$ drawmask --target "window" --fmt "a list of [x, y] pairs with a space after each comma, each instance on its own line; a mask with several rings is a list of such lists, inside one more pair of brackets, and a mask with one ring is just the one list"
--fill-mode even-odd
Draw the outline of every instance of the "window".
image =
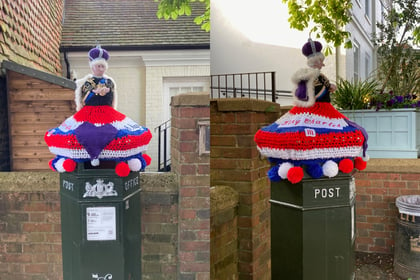
[[382, 25], [383, 23], [384, 25], [384, 19], [386, 12], [384, 5], [383, 6], [382, 1], [380, 5], [381, 15], [380, 20]]
[[369, 54], [367, 53], [365, 53], [365, 60], [364, 64], [365, 70], [364, 77], [365, 79], [369, 77], [371, 70], [371, 58]]
[[162, 114], [162, 122], [166, 121], [166, 120], [170, 119], [170, 107], [171, 97], [184, 93], [209, 91], [209, 87], [210, 77], [184, 77], [172, 78], [168, 77], [163, 79], [163, 89], [164, 93], [163, 102], [163, 108], [168, 108]]
[[[167, 108], [162, 111], [160, 115], [162, 124], [166, 122], [171, 119], [171, 108], [170, 104], [171, 100], [171, 97], [184, 93], [197, 92], [209, 91], [210, 85], [210, 77], [165, 77], [163, 80], [163, 91], [164, 95], [162, 100], [163, 104], [162, 108]], [[198, 124], [198, 127], [200, 135], [200, 141], [204, 143], [203, 148], [200, 143], [199, 151], [200, 155], [205, 154], [210, 152], [209, 137], [209, 125], [202, 125]], [[166, 155], [162, 148], [160, 152], [162, 157], [163, 158], [170, 159], [170, 150], [171, 145], [170, 136], [170, 129], [169, 134], [166, 139], [162, 140], [162, 145], [166, 145]], [[201, 139], [202, 135], [209, 138], [207, 142], [206, 138]], [[208, 130], [206, 134], [206, 129]]]
[[365, 0], [365, 15], [368, 20], [370, 20], [371, 16], [371, 0]]
[[354, 81], [359, 81], [360, 79], [360, 47], [358, 42], [356, 41], [354, 41], [353, 46], [353, 66], [354, 72], [353, 77]]

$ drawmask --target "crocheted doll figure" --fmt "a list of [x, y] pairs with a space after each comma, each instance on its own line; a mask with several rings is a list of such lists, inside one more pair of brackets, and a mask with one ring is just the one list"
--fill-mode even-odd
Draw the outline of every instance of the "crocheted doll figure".
[[101, 160], [117, 162], [115, 170], [118, 175], [122, 177], [128, 176], [130, 171], [140, 171], [150, 164], [151, 158], [144, 153], [151, 139], [152, 135], [148, 129], [139, 125], [132, 120], [116, 110], [117, 102], [117, 94], [115, 81], [104, 73], [108, 67], [109, 53], [104, 49], [98, 46], [89, 51], [89, 62], [92, 72], [83, 78], [76, 81], [77, 86], [75, 93], [76, 113], [67, 119], [58, 127], [47, 131], [44, 137], [50, 151], [57, 156], [49, 162], [51, 169], [61, 172], [71, 172], [75, 170], [77, 162], [83, 162], [90, 161], [92, 166], [98, 166]]
[[[292, 77], [292, 81], [295, 86], [292, 92], [294, 100], [294, 107], [272, 124], [262, 128], [256, 133], [254, 139], [261, 154], [275, 164], [268, 172], [268, 177], [273, 181], [279, 181], [286, 178], [292, 183], [299, 183], [304, 178], [304, 171], [313, 178], [319, 178], [323, 176], [332, 177], [336, 176], [338, 172], [349, 173], [355, 168], [361, 170], [365, 169], [368, 158], [366, 154], [368, 137], [366, 131], [336, 110], [330, 103], [330, 95], [336, 88], [320, 71], [324, 64], [324, 56], [321, 51], [323, 46], [320, 42], [309, 39], [302, 49], [302, 53], [307, 57], [307, 63], [309, 67], [298, 70]], [[363, 152], [363, 157], [358, 156]]]

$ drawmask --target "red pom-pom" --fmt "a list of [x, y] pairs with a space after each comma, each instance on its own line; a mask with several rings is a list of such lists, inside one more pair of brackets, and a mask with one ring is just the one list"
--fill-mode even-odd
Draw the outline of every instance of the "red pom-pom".
[[56, 170], [53, 165], [53, 163], [54, 159], [51, 159], [48, 164], [49, 164], [49, 168], [54, 171], [56, 171]]
[[354, 165], [352, 160], [347, 158], [348, 159], [344, 159], [339, 162], [339, 170], [343, 172], [344, 173], [349, 173], [354, 169]]
[[66, 159], [63, 163], [63, 167], [66, 172], [73, 172], [76, 168], [77, 165], [75, 161], [71, 159]]
[[121, 177], [125, 177], [129, 175], [130, 171], [128, 164], [124, 162], [119, 162], [121, 163], [118, 163], [115, 169], [116, 174]]
[[294, 167], [290, 168], [287, 174], [287, 179], [293, 184], [299, 183], [303, 178], [304, 174], [303, 169], [300, 167]]
[[365, 169], [367, 165], [367, 162], [365, 161], [360, 157], [356, 157], [354, 161], [354, 164], [356, 169], [360, 170], [360, 171]]
[[143, 158], [145, 161], [147, 166], [150, 165], [151, 161], [152, 160], [150, 156], [146, 154], [142, 154]]

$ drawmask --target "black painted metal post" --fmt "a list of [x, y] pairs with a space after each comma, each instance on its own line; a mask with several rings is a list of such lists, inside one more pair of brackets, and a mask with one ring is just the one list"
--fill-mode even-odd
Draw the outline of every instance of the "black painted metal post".
[[315, 279], [332, 280], [354, 279], [355, 204], [355, 186], [353, 177], [347, 174], [341, 174], [331, 179], [326, 178], [320, 179], [304, 178], [299, 184], [292, 184], [288, 181], [284, 180], [278, 183], [272, 182], [271, 187], [271, 253], [272, 279], [294, 279], [311, 280]]
[[141, 280], [141, 254], [140, 185], [138, 172], [132, 172], [126, 177], [120, 177], [115, 174], [114, 169], [85, 167], [84, 163], [79, 163], [75, 171], [70, 173], [60, 173], [61, 214], [62, 234], [63, 273], [64, 280], [86, 280], [90, 279], [105, 280], [113, 279], [126, 280]]

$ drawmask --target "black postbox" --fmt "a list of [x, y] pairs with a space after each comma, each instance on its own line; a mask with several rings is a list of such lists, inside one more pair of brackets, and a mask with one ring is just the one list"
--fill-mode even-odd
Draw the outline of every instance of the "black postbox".
[[126, 177], [120, 177], [115, 174], [114, 169], [101, 166], [94, 168], [87, 163], [79, 163], [75, 171], [70, 173], [60, 173], [60, 180], [63, 271], [63, 280], [86, 280], [90, 279], [107, 280], [111, 279], [126, 280], [141, 280], [141, 246], [140, 185], [138, 172], [132, 172]]

